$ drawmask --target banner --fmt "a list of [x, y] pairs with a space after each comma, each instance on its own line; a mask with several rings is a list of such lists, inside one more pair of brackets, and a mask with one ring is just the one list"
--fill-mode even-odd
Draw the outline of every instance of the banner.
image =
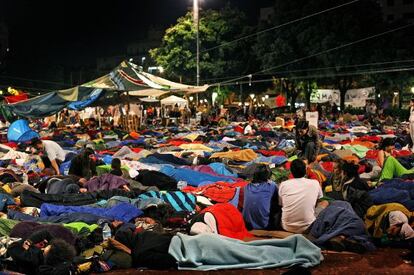
[[[367, 87], [369, 88], [354, 89], [348, 90], [345, 96], [345, 106], [350, 106], [358, 108], [361, 107], [365, 107], [367, 100], [375, 99], [375, 87]], [[327, 89], [319, 89], [313, 91], [310, 99], [312, 103], [325, 103], [330, 102], [331, 104], [336, 103], [336, 105], [340, 106], [340, 94], [339, 90]]]
[[375, 88], [373, 87], [367, 87], [369, 88], [356, 89], [348, 90], [345, 96], [345, 105], [347, 106], [351, 106], [355, 108], [365, 107], [366, 105], [366, 101], [375, 99]]
[[325, 103], [329, 102], [332, 104], [335, 102], [339, 107], [340, 99], [340, 94], [339, 90], [323, 89], [319, 89], [313, 91], [310, 98], [311, 103]]

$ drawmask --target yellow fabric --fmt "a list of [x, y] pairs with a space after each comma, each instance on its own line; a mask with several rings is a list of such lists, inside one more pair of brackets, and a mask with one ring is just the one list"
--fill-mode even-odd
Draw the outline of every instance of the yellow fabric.
[[56, 93], [62, 98], [68, 101], [76, 101], [78, 100], [79, 88], [80, 87], [69, 88], [71, 89], [61, 90]]
[[10, 189], [9, 185], [5, 184], [7, 185], [2, 186], [3, 190], [9, 194], [11, 194], [11, 187]]
[[182, 144], [179, 146], [181, 149], [188, 150], [199, 150], [208, 152], [212, 152], [214, 150], [202, 144]]
[[247, 150], [233, 151], [214, 153], [210, 158], [224, 158], [231, 159], [237, 161], [247, 161], [245, 162], [251, 161], [257, 158], [257, 154], [251, 149], [245, 149]]
[[332, 190], [332, 185], [329, 185], [325, 187], [325, 192], [327, 193], [332, 192], [333, 188]]
[[325, 157], [329, 156], [329, 154], [322, 154], [318, 155], [316, 160], [319, 162], [320, 161]]
[[79, 270], [79, 271], [84, 272], [88, 272], [90, 270], [92, 263], [93, 262], [85, 262], [87, 263], [80, 264], [77, 266]]
[[194, 134], [190, 134], [184, 137], [186, 139], [188, 139], [192, 141], [196, 140], [199, 136], [199, 134], [198, 134], [192, 133]]
[[365, 226], [368, 231], [372, 233], [373, 238], [380, 238], [386, 233], [382, 231], [381, 224], [383, 219], [389, 212], [394, 211], [400, 211], [404, 213], [409, 219], [414, 216], [414, 212], [411, 212], [406, 208], [402, 205], [397, 203], [387, 203], [389, 204], [375, 205], [370, 207], [367, 211], [365, 218]]

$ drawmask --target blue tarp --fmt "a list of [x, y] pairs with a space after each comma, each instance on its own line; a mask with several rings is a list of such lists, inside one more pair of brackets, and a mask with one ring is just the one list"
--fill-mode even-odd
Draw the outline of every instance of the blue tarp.
[[9, 126], [7, 136], [9, 142], [25, 142], [29, 141], [34, 138], [39, 138], [39, 134], [30, 128], [29, 125], [28, 121], [24, 120], [25, 119], [21, 119], [14, 122]]
[[91, 94], [87, 96], [87, 98], [81, 101], [79, 101], [73, 102], [68, 105], [68, 108], [74, 110], [81, 110], [87, 107], [93, 103], [99, 98], [103, 91], [102, 89], [95, 89]]

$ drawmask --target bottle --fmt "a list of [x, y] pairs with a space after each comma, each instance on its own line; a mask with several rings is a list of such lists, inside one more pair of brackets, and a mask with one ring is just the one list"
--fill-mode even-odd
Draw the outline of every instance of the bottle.
[[105, 223], [105, 224], [102, 231], [103, 239], [106, 240], [111, 237], [111, 229], [108, 224], [109, 223]]
[[177, 184], [177, 189], [180, 190], [181, 190], [187, 186], [187, 182], [185, 181], [179, 181]]

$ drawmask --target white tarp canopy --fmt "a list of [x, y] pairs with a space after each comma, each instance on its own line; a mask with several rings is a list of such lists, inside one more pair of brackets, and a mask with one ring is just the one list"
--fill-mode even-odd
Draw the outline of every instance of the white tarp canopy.
[[188, 105], [188, 101], [182, 98], [173, 95], [171, 96], [161, 100], [161, 105], [174, 105], [176, 104], [180, 106], [186, 106]]
[[164, 91], [156, 89], [145, 89], [147, 90], [143, 90], [133, 91], [129, 92], [130, 97], [131, 96], [148, 97], [159, 97], [167, 94], [171, 92], [167, 91]]

